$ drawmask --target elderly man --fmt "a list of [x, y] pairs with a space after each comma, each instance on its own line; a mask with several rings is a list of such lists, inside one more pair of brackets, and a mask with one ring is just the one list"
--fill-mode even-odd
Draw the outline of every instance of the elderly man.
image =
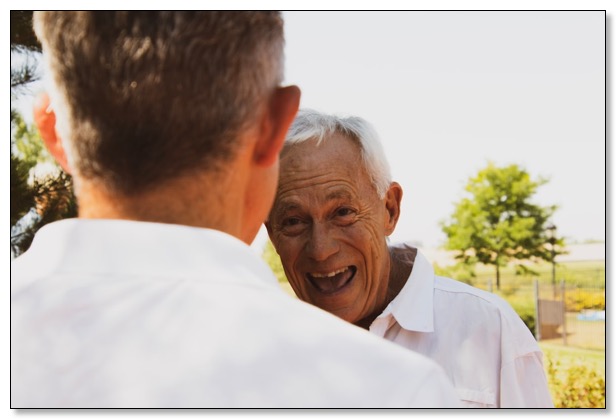
[[248, 246], [271, 208], [276, 188], [280, 148], [298, 107], [300, 93], [296, 87], [281, 87], [283, 52], [282, 18], [273, 12], [35, 12], [35, 26], [49, 68], [51, 107], [46, 96], [39, 102], [35, 117], [47, 146], [63, 167], [73, 174], [80, 218], [49, 224], [37, 234], [30, 250], [13, 263], [11, 282], [11, 404], [12, 408], [93, 407], [447, 407], [459, 403], [442, 369], [432, 361], [381, 340], [282, 292], [265, 264]]
[[389, 168], [376, 133], [361, 117], [339, 118], [312, 111], [300, 111], [289, 132], [281, 157], [280, 180], [274, 205], [266, 225], [271, 239], [280, 256], [287, 278], [299, 298], [404, 347], [431, 357], [444, 367], [464, 405], [468, 407], [552, 407], [542, 363], [542, 354], [534, 338], [519, 317], [505, 301], [496, 296], [451, 279], [435, 276], [431, 265], [421, 253], [409, 246], [388, 246], [387, 238], [394, 230], [399, 217], [402, 187], [390, 178]]

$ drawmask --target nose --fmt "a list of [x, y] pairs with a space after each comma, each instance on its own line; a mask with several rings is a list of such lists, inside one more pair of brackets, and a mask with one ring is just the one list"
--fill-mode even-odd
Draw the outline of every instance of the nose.
[[327, 228], [327, 226], [321, 223], [314, 222], [311, 229], [311, 234], [306, 245], [306, 251], [309, 258], [319, 262], [327, 260], [331, 256], [337, 253], [339, 249], [339, 245], [331, 230]]

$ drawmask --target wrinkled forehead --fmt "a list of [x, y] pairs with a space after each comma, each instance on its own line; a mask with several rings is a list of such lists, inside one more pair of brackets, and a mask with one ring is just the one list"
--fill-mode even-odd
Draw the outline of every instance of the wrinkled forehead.
[[355, 195], [368, 192], [374, 189], [363, 163], [359, 146], [354, 140], [339, 134], [335, 135], [319, 143], [314, 138], [291, 146], [282, 155], [280, 161], [280, 176], [276, 199], [277, 203], [288, 200], [316, 198], [320, 201], [339, 198], [345, 195]]
[[333, 133], [325, 137], [320, 141], [315, 138], [296, 143], [287, 144], [281, 153], [280, 164], [280, 181], [286, 181], [288, 177], [300, 174], [305, 175], [316, 175], [321, 172], [327, 173], [337, 171], [348, 173], [357, 173], [362, 167], [361, 149], [357, 141], [343, 134]]

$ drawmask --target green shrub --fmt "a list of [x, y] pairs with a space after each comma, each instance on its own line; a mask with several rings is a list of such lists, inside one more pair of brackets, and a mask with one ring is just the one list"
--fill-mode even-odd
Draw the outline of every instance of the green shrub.
[[519, 291], [520, 287], [518, 283], [516, 282], [511, 282], [501, 286], [499, 293], [505, 298], [510, 297], [514, 295]]
[[555, 407], [560, 408], [605, 408], [605, 379], [593, 369], [581, 364], [577, 364], [564, 368], [558, 361], [554, 362], [548, 359], [548, 382]]
[[535, 315], [535, 305], [534, 301], [532, 297], [526, 297], [522, 295], [505, 295], [501, 290], [501, 297], [505, 298], [512, 307], [520, 317], [535, 337], [535, 322], [536, 324]]
[[501, 289], [495, 293], [506, 300], [520, 317], [530, 332], [535, 336], [535, 302], [531, 294], [524, 293], [508, 292], [510, 291]]

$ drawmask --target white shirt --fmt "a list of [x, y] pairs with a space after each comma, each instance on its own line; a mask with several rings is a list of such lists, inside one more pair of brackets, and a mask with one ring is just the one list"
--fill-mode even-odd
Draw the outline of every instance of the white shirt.
[[421, 253], [417, 252], [410, 276], [403, 288], [370, 327], [372, 333], [427, 356], [436, 361], [445, 369], [465, 407], [501, 407], [505, 408], [540, 407], [553, 407], [543, 367], [542, 353], [536, 341], [526, 326], [507, 302], [495, 295], [448, 278], [436, 276], [430, 263]]
[[11, 407], [134, 407], [147, 408], [170, 407], [451, 407], [460, 403], [441, 368], [432, 361], [402, 349], [285, 294], [266, 265], [245, 243], [219, 231], [153, 223], [110, 220], [63, 220], [40, 229], [29, 251], [12, 263], [11, 350]]

